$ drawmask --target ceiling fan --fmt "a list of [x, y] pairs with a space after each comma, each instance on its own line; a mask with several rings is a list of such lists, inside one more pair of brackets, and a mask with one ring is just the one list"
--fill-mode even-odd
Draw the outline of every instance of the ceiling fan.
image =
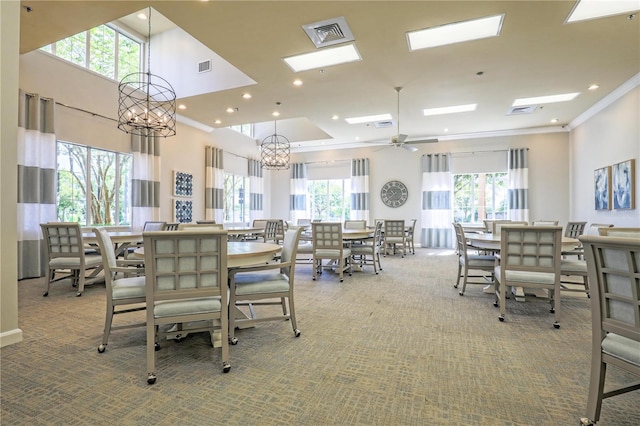
[[418, 140], [406, 141], [408, 135], [400, 133], [400, 92], [402, 89], [402, 87], [395, 87], [394, 89], [397, 93], [397, 134], [391, 137], [390, 146], [401, 147], [411, 152], [415, 152], [419, 149], [412, 145], [428, 143], [438, 143], [438, 138], [433, 138]]

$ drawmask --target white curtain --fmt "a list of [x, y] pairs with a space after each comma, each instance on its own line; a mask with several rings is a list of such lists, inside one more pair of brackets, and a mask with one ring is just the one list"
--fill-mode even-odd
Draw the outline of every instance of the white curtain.
[[369, 159], [365, 158], [361, 159], [352, 159], [351, 164], [351, 210], [350, 219], [355, 220], [365, 220], [369, 224], [369, 206], [370, 202], [369, 185]]
[[290, 219], [295, 225], [299, 219], [307, 218], [306, 205], [307, 181], [308, 174], [307, 171], [307, 165], [303, 163], [295, 163], [291, 165], [290, 190]]
[[453, 242], [451, 201], [452, 195], [451, 154], [428, 154], [422, 156], [422, 182], [421, 243], [422, 247], [441, 248], [453, 248]]
[[145, 221], [156, 221], [160, 220], [160, 176], [161, 168], [160, 145], [160, 138], [157, 134], [151, 133], [147, 135], [131, 135], [131, 147], [133, 163], [132, 182], [132, 230], [142, 231]]
[[250, 223], [257, 219], [264, 219], [264, 213], [263, 201], [264, 193], [264, 183], [263, 172], [260, 161], [250, 159], [248, 160], [249, 192], [250, 190], [249, 199], [249, 215]]
[[54, 132], [55, 110], [55, 100], [43, 98], [36, 94], [28, 94], [20, 89], [19, 96], [19, 115], [17, 148], [18, 152], [17, 164], [18, 170], [17, 205], [18, 273], [18, 279], [43, 276], [46, 262], [40, 223], [57, 220], [56, 203], [56, 137]]
[[510, 149], [508, 153], [508, 216], [509, 220], [525, 221], [529, 221], [528, 190], [528, 148], [522, 149]]
[[224, 223], [224, 178], [223, 155], [223, 150], [208, 145], [205, 150], [205, 220], [214, 220], [218, 223]]

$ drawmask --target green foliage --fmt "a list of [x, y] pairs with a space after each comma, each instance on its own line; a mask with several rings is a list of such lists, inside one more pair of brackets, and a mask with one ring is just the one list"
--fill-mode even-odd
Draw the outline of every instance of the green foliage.
[[454, 220], [458, 222], [480, 222], [485, 219], [493, 219], [506, 218], [507, 212], [507, 173], [481, 173], [479, 174], [459, 174], [453, 176], [453, 182], [454, 202], [453, 206], [454, 214]]

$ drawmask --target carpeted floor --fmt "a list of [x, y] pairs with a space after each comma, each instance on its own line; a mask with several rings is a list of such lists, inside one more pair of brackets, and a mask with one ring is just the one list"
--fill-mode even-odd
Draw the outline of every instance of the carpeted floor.
[[[301, 337], [294, 338], [289, 322], [270, 322], [237, 333], [240, 343], [231, 347], [231, 373], [222, 374], [219, 349], [211, 349], [208, 334], [189, 335], [181, 344], [168, 340], [157, 354], [157, 384], [150, 386], [146, 384], [145, 333], [143, 328], [113, 332], [106, 353], [97, 353], [104, 321], [104, 285], [89, 286], [79, 299], [68, 284], [54, 286], [48, 298], [42, 298], [43, 279], [19, 282], [19, 318], [25, 341], [1, 349], [1, 424], [6, 425], [136, 424], [181, 425], [218, 424], [247, 425], [576, 425], [585, 410], [589, 377], [591, 333], [589, 299], [577, 293], [562, 295], [562, 328], [555, 331], [547, 300], [529, 298], [524, 304], [509, 300], [505, 323], [499, 323], [492, 296], [482, 293], [482, 286], [470, 286], [462, 298], [454, 288], [456, 257], [451, 251], [418, 249], [415, 255], [382, 258], [384, 270], [376, 277], [371, 268], [340, 281], [329, 271], [313, 282], [309, 265], [298, 265], [296, 276], [296, 308]], [[605, 400], [602, 411], [601, 425], [640, 425], [640, 392], [635, 392]], [[608, 377], [611, 383], [628, 381], [630, 377], [612, 367]], [[140, 321], [144, 313], [116, 317], [116, 321]]]

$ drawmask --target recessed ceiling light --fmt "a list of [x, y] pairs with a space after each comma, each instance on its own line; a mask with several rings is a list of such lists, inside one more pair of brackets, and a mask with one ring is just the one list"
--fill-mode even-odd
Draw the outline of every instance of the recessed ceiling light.
[[236, 109], [230, 107], [226, 109], [226, 112], [229, 113], [233, 113], [235, 110]]
[[513, 106], [518, 106], [533, 105], [547, 103], [551, 103], [569, 101], [573, 99], [580, 94], [580, 92], [571, 93], [554, 95], [536, 97], [516, 99], [512, 105]]
[[477, 108], [477, 104], [467, 104], [465, 105], [461, 105], [445, 107], [434, 108], [426, 109], [425, 108], [423, 112], [425, 116], [429, 116], [446, 114], [473, 111]]
[[549, 122], [554, 123], [558, 123], [559, 121], [559, 119], [555, 118], [554, 118]]
[[575, 22], [585, 20], [594, 19], [636, 11], [640, 9], [638, 0], [579, 0], [574, 6], [565, 23]]
[[275, 117], [277, 117], [281, 114], [277, 111], [275, 111], [271, 114]]
[[141, 20], [147, 20], [147, 18], [146, 14], [142, 13], [140, 13], [136, 16]]
[[500, 34], [502, 23], [504, 18], [504, 14], [491, 16], [467, 21], [453, 23], [415, 31], [407, 32], [406, 35], [410, 51], [421, 49], [434, 47], [496, 36]]
[[333, 48], [325, 48], [321, 50], [309, 53], [284, 58], [284, 60], [294, 72], [298, 72], [317, 68], [335, 65], [362, 60], [362, 59], [354, 44], [347, 45]]
[[181, 103], [178, 107], [179, 109], [184, 110], [187, 108], [186, 105], [182, 104]]
[[355, 141], [359, 141], [360, 139], [359, 135], [358, 137], [357, 135], [355, 138]]
[[596, 84], [591, 84], [588, 88], [588, 90], [597, 90], [600, 86]]
[[369, 123], [372, 122], [386, 120], [391, 120], [392, 118], [391, 114], [385, 113], [387, 114], [382, 114], [366, 116], [347, 118], [344, 120], [348, 122], [346, 123], [353, 124]]
[[216, 124], [221, 124], [221, 120], [218, 119], [213, 122]]
[[297, 79], [293, 81], [293, 85], [296, 86], [302, 86], [303, 84], [302, 80], [298, 79]]
[[253, 96], [249, 93], [244, 93], [242, 96], [243, 99], [251, 99], [252, 97]]
[[331, 118], [334, 120], [338, 120], [339, 118], [339, 116], [337, 115], [333, 115]]
[[443, 132], [447, 132], [450, 130], [447, 128], [442, 129], [445, 131]]

